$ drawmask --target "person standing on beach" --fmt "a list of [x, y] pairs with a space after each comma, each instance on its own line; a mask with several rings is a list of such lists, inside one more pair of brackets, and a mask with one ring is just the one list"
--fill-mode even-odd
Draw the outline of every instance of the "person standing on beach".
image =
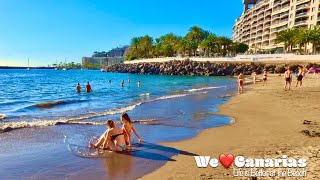
[[256, 79], [257, 75], [256, 72], [253, 72], [252, 75], [253, 80], [253, 84], [256, 84]]
[[87, 82], [86, 89], [85, 89], [87, 93], [91, 93], [92, 91], [91, 84], [90, 86], [89, 82]]
[[80, 93], [81, 91], [81, 87], [79, 82], [76, 87], [76, 93]]
[[288, 90], [290, 90], [291, 86], [292, 78], [292, 73], [290, 69], [291, 68], [288, 68], [284, 75], [285, 79], [285, 83], [284, 88], [285, 92], [287, 90], [287, 86], [288, 86]]
[[267, 84], [267, 72], [268, 71], [264, 70], [263, 77], [263, 86], [266, 86]]
[[239, 93], [243, 93], [244, 80], [244, 76], [241, 72], [238, 77], [238, 91]]
[[297, 81], [296, 86], [297, 88], [299, 83], [301, 88], [302, 85], [303, 73], [302, 67], [300, 66], [298, 67], [299, 69], [297, 76]]

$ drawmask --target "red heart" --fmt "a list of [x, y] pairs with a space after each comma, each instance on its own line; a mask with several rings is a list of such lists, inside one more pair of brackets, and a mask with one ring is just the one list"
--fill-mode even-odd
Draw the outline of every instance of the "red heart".
[[227, 157], [225, 154], [221, 154], [219, 157], [219, 159], [222, 165], [226, 168], [228, 168], [232, 163], [234, 159], [234, 156], [232, 154], [228, 154]]

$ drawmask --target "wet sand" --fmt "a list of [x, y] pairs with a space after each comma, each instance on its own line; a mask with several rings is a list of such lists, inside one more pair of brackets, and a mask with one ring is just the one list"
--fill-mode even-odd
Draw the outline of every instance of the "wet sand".
[[[290, 157], [307, 158], [307, 175], [304, 179], [320, 179], [320, 146], [319, 142], [320, 138], [320, 108], [319, 104], [320, 100], [320, 79], [312, 79], [310, 75], [304, 79], [303, 87], [299, 88], [293, 87], [291, 91], [283, 91], [283, 84], [284, 78], [277, 75], [269, 75], [267, 86], [263, 86], [261, 82], [254, 85], [245, 86], [245, 93], [233, 97], [226, 103], [220, 106], [217, 114], [233, 117], [236, 123], [230, 125], [217, 128], [213, 128], [202, 131], [195, 137], [191, 139], [179, 142], [161, 143], [163, 145], [190, 152], [195, 154], [217, 158], [222, 153], [229, 154], [260, 158], [266, 157], [273, 158], [283, 155]], [[154, 172], [141, 178], [144, 179], [235, 179], [232, 172], [234, 164], [228, 170], [220, 165], [216, 168], [197, 168], [194, 157], [181, 154], [172, 158], [176, 161], [171, 161]], [[293, 86], [296, 82], [295, 76], [293, 80]]]

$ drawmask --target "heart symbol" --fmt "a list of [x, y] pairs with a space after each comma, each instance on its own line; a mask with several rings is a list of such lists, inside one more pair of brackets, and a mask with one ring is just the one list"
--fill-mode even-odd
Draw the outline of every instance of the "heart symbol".
[[222, 165], [226, 168], [228, 168], [232, 163], [234, 159], [234, 156], [232, 154], [228, 154], [227, 157], [225, 154], [221, 154], [219, 157], [219, 159]]

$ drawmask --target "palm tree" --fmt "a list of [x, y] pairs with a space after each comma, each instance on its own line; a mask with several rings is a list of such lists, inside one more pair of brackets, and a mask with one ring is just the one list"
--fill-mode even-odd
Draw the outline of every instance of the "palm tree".
[[132, 48], [134, 53], [135, 51], [135, 57], [138, 57], [138, 53], [139, 49], [138, 49], [140, 42], [140, 38], [139, 37], [135, 37], [131, 39], [131, 46], [130, 44], [131, 50]]
[[299, 50], [300, 54], [302, 51], [302, 46], [304, 46], [304, 54], [308, 53], [307, 52], [307, 46], [310, 40], [310, 30], [308, 29], [303, 28], [299, 28], [297, 31], [297, 44], [299, 44]]
[[215, 35], [210, 33], [200, 44], [199, 47], [203, 49], [204, 50], [204, 54], [206, 54], [207, 56], [211, 56], [210, 55], [212, 51], [215, 46], [216, 41], [216, 37]]
[[309, 29], [309, 42], [312, 43], [312, 53], [315, 54], [317, 53], [317, 47], [320, 43], [320, 28], [319, 28], [315, 26], [311, 29]]
[[281, 31], [278, 33], [276, 38], [275, 41], [277, 44], [282, 43], [284, 43], [284, 49], [285, 53], [290, 52], [292, 51], [292, 47], [297, 43], [297, 36], [298, 32], [297, 29], [291, 28]]
[[200, 44], [202, 40], [204, 40], [206, 34], [204, 30], [197, 26], [192, 26], [189, 30], [188, 35], [187, 33], [186, 38], [190, 40], [192, 43], [191, 47], [192, 45], [192, 50], [194, 50], [194, 54], [196, 57], [196, 51]]
[[139, 43], [142, 53], [143, 51], [143, 55], [145, 58], [149, 58], [150, 52], [152, 48], [153, 44], [153, 38], [147, 35], [146, 35], [142, 37], [140, 37], [140, 43]]

